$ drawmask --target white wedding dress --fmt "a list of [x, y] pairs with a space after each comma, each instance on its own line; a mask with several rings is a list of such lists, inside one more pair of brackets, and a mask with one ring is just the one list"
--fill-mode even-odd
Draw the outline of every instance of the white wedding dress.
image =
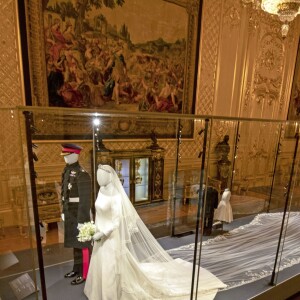
[[[119, 191], [110, 196], [103, 194], [100, 189], [95, 205], [96, 209], [95, 223], [98, 230], [104, 233], [104, 237], [99, 241], [94, 242], [94, 246], [84, 292], [90, 300], [111, 300], [178, 299], [190, 299], [192, 271], [192, 264], [180, 259], [173, 259], [159, 244], [151, 234], [136, 212], [125, 193], [119, 185], [119, 179], [112, 168], [106, 165], [101, 167], [113, 173], [113, 181]], [[197, 299], [213, 299], [219, 288], [227, 287], [211, 273], [203, 268], [200, 268], [200, 272]]]
[[217, 208], [214, 213], [214, 219], [216, 220], [223, 221], [229, 223], [230, 223], [233, 221], [233, 217], [232, 208], [230, 203], [231, 193], [229, 189], [225, 189], [225, 191], [223, 192], [221, 200]]

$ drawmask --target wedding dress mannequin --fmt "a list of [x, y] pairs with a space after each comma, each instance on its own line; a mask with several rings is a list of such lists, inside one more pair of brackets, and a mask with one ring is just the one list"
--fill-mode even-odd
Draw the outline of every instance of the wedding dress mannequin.
[[[97, 178], [100, 188], [95, 205], [96, 211], [95, 223], [97, 230], [94, 236], [94, 246], [84, 292], [90, 300], [113, 300], [176, 299], [190, 299], [190, 294], [192, 271], [192, 264], [179, 259], [174, 260], [159, 244], [142, 221], [128, 198], [114, 169], [107, 165], [99, 165], [97, 172]], [[213, 299], [219, 288], [225, 288], [224, 284], [211, 273], [201, 267], [198, 288], [198, 298], [207, 300]]]
[[232, 208], [230, 203], [231, 193], [229, 189], [230, 188], [226, 188], [223, 193], [222, 196], [221, 200], [217, 208], [214, 213], [214, 219], [217, 220], [228, 223], [231, 223], [233, 220]]

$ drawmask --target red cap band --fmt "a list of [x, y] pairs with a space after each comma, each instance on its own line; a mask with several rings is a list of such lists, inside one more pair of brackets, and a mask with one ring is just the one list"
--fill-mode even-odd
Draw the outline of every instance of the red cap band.
[[73, 153], [80, 154], [81, 150], [81, 149], [66, 148], [64, 148], [63, 147], [62, 152], [68, 152]]

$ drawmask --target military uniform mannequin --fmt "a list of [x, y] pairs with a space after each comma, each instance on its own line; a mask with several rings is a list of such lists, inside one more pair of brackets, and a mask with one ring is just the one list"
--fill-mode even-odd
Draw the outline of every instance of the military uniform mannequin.
[[66, 166], [62, 174], [62, 200], [64, 224], [64, 246], [68, 248], [74, 248], [74, 261], [73, 270], [64, 275], [66, 278], [77, 277], [70, 282], [73, 286], [85, 282], [85, 277], [83, 273], [83, 253], [88, 253], [88, 248], [91, 244], [79, 242], [77, 238], [78, 233], [78, 224], [90, 221], [91, 193], [91, 180], [89, 175], [80, 165], [78, 161], [79, 155], [82, 149], [80, 146], [73, 144], [62, 144], [63, 149], [61, 155], [63, 155], [66, 163]]
[[215, 189], [211, 187], [207, 187], [206, 203], [204, 219], [204, 222], [203, 235], [210, 235], [212, 231], [212, 228], [214, 216], [214, 209], [216, 209], [218, 205], [218, 191]]

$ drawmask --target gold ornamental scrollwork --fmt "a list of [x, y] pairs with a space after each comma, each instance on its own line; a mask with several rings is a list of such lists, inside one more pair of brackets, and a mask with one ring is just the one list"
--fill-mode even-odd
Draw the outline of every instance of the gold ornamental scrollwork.
[[268, 105], [272, 105], [272, 103], [278, 99], [280, 91], [281, 83], [281, 77], [276, 78], [274, 79], [266, 77], [264, 77], [259, 74], [258, 73], [255, 79], [255, 86], [254, 90], [255, 96], [255, 101], [259, 104], [263, 102], [264, 101], [266, 101]]
[[255, 102], [259, 104], [265, 101], [270, 105], [279, 98], [282, 81], [282, 73], [284, 61], [284, 57], [283, 48], [282, 42], [278, 35], [273, 33], [267, 33], [261, 38], [259, 55], [258, 56], [255, 67], [254, 86], [253, 90]]
[[215, 135], [217, 136], [218, 140], [218, 142], [222, 140], [224, 136], [229, 134], [230, 131], [234, 125], [232, 121], [221, 121], [217, 123], [216, 122], [214, 127], [213, 127]]
[[249, 80], [247, 83], [244, 99], [244, 103], [243, 108], [245, 111], [248, 110], [249, 107], [251, 102], [251, 83]]
[[225, 3], [224, 22], [224, 23], [228, 25], [232, 28], [239, 26], [241, 21], [241, 9], [239, 5], [238, 7], [235, 1], [231, 2], [230, 1], [226, 1]]
[[253, 143], [249, 152], [248, 151], [248, 155], [250, 159], [261, 158], [265, 159], [269, 156], [268, 155], [267, 151], [264, 150], [268, 147], [266, 147], [266, 141], [264, 138], [260, 144], [259, 143], [256, 139]]
[[279, 102], [279, 110], [281, 113], [284, 107], [285, 101], [285, 95], [283, 95], [285, 94], [281, 95]]

